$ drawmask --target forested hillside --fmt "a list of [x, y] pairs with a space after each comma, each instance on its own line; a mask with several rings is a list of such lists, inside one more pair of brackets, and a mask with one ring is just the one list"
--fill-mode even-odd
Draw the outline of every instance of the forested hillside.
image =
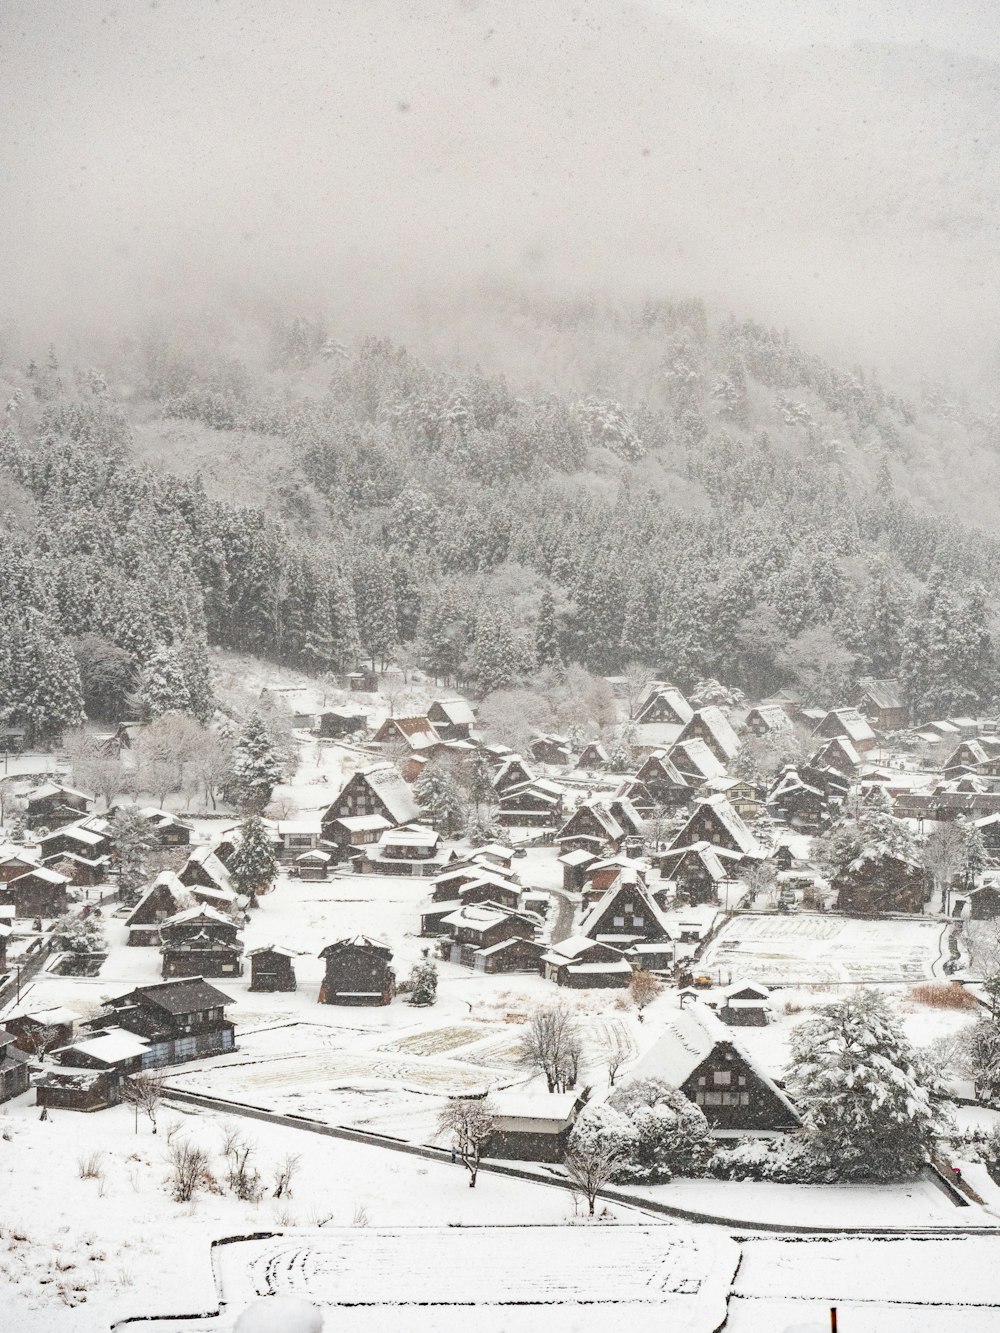
[[[1000, 551], [993, 533], [935, 502], [935, 486], [946, 482], [978, 520], [994, 495], [998, 413], [925, 384], [917, 393], [895, 393], [872, 373], [830, 366], [783, 334], [746, 320], [710, 318], [699, 301], [609, 310], [590, 303], [537, 305], [523, 312], [525, 346], [541, 351], [537, 383], [509, 381], [489, 367], [443, 366], [378, 337], [338, 343], [319, 318], [272, 320], [263, 339], [176, 336], [168, 329], [143, 332], [96, 368], [65, 365], [57, 348], [35, 364], [5, 354], [0, 592], [2, 712], [45, 736], [89, 713], [108, 718], [136, 700], [149, 715], [177, 706], [204, 717], [211, 708], [207, 645], [236, 648], [321, 673], [358, 660], [402, 659], [486, 693], [559, 660], [609, 674], [636, 660], [685, 687], [709, 674], [756, 695], [795, 682], [817, 703], [837, 701], [860, 674], [899, 675], [917, 716], [991, 707], [998, 687], [991, 597]], [[198, 439], [200, 459], [227, 459], [225, 468], [192, 474], [191, 452], [177, 440]], [[985, 474], [978, 500], [961, 472]], [[244, 485], [241, 473], [266, 464], [266, 475]]]

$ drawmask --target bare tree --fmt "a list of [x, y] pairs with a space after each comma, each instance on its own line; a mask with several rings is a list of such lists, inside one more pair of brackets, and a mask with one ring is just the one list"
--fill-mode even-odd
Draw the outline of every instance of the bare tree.
[[961, 869], [964, 861], [965, 837], [960, 825], [953, 821], [940, 824], [930, 833], [922, 850], [922, 862], [933, 878], [935, 889], [940, 891], [942, 912], [947, 911], [947, 897], [951, 884]]
[[292, 1195], [292, 1180], [297, 1173], [302, 1160], [299, 1154], [287, 1153], [274, 1171], [274, 1184], [273, 1197], [278, 1198]]
[[173, 1198], [178, 1202], [189, 1202], [206, 1175], [208, 1164], [208, 1156], [205, 1150], [192, 1144], [187, 1140], [178, 1140], [171, 1143], [167, 1159], [170, 1169], [169, 1182], [172, 1188]]
[[488, 1099], [455, 1098], [447, 1102], [440, 1112], [438, 1118], [438, 1131], [452, 1136], [454, 1150], [469, 1173], [469, 1188], [475, 1188], [483, 1148], [495, 1129], [495, 1119]]
[[234, 1132], [228, 1131], [226, 1137], [226, 1154], [228, 1165], [228, 1183], [234, 1194], [241, 1200], [258, 1201], [263, 1196], [264, 1188], [260, 1174], [252, 1163], [257, 1144], [253, 1140], [243, 1138], [239, 1131]]
[[596, 1199], [602, 1188], [611, 1181], [622, 1160], [621, 1148], [599, 1139], [594, 1139], [575, 1144], [565, 1157], [565, 1167], [571, 1181], [587, 1198], [589, 1216], [594, 1216]]
[[565, 1002], [561, 1001], [556, 1004], [540, 1008], [534, 1011], [520, 1040], [519, 1064], [545, 1074], [549, 1092], [563, 1091], [575, 1083], [582, 1050], [575, 1017]]
[[157, 1113], [163, 1097], [164, 1079], [162, 1075], [145, 1072], [133, 1075], [126, 1080], [123, 1090], [123, 1100], [135, 1110], [136, 1133], [138, 1129], [138, 1118], [141, 1111], [150, 1121], [153, 1135], [157, 1134]]
[[643, 1021], [645, 1008], [657, 998], [661, 989], [659, 981], [652, 973], [645, 971], [634, 971], [631, 976], [629, 984], [631, 999], [637, 1010], [640, 1022]]
[[615, 1027], [609, 1043], [605, 1059], [605, 1065], [607, 1070], [610, 1085], [614, 1086], [621, 1067], [629, 1058], [631, 1051], [629, 1044], [625, 1041], [619, 1028]]
[[48, 1052], [53, 1048], [60, 1037], [60, 1030], [57, 1026], [45, 1024], [40, 1026], [25, 1034], [21, 1039], [37, 1059], [43, 1059]]
[[751, 894], [751, 901], [759, 895], [768, 891], [774, 884], [777, 872], [773, 862], [765, 860], [752, 862], [742, 871], [741, 877]]
[[648, 668], [641, 663], [633, 661], [626, 666], [624, 676], [625, 699], [628, 710], [628, 716], [630, 720], [635, 720], [639, 707], [644, 701], [651, 674]]

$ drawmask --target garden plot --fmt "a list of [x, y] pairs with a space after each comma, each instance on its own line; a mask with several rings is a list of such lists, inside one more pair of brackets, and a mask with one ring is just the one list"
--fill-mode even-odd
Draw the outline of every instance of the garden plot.
[[816, 914], [794, 915], [744, 915], [730, 920], [710, 944], [701, 961], [701, 968], [722, 981], [752, 979], [768, 984], [893, 982], [913, 984], [942, 975], [946, 927], [934, 920], [863, 920]]
[[716, 1328], [724, 1317], [726, 1294], [737, 1264], [738, 1247], [725, 1236], [672, 1227], [621, 1225], [610, 1227], [484, 1227], [327, 1230], [226, 1246], [219, 1256], [222, 1293], [229, 1308], [272, 1294], [298, 1295], [325, 1307], [378, 1307], [390, 1318], [394, 1310], [414, 1306], [547, 1306], [535, 1316], [549, 1324], [558, 1307], [654, 1307], [661, 1326], [677, 1331]]

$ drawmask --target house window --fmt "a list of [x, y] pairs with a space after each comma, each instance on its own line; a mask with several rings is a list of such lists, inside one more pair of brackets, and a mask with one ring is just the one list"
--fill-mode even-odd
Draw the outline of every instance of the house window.
[[633, 926], [638, 928], [644, 926], [644, 918], [641, 916], [633, 916]]
[[713, 1083], [717, 1086], [729, 1086], [731, 1082], [731, 1075], [729, 1071], [716, 1071], [713, 1075]]
[[740, 1101], [740, 1105], [745, 1106], [749, 1106], [750, 1102], [750, 1097], [748, 1092], [743, 1092], [739, 1094]]
[[745, 1087], [747, 1083], [747, 1080], [745, 1076], [738, 1076], [738, 1087]]
[[617, 916], [613, 918], [613, 923], [615, 927], [624, 927], [625, 923], [625, 916]]
[[706, 1077], [700, 1076], [698, 1079], [698, 1087], [704, 1087], [706, 1083]]
[[705, 1095], [705, 1100], [704, 1104], [708, 1106], [721, 1106], [723, 1094], [719, 1092], [707, 1092]]

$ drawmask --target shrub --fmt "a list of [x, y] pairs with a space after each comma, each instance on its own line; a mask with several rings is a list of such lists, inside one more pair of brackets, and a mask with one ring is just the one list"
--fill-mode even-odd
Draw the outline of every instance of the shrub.
[[911, 988], [909, 994], [914, 1001], [927, 1007], [943, 1010], [959, 1010], [974, 1011], [979, 1009], [979, 1002], [973, 994], [958, 982], [949, 983], [926, 983]]
[[809, 1139], [797, 1135], [782, 1139], [746, 1139], [729, 1146], [718, 1146], [708, 1163], [705, 1173], [717, 1179], [765, 1181], [796, 1184], [827, 1183], [836, 1178], [826, 1160]]

